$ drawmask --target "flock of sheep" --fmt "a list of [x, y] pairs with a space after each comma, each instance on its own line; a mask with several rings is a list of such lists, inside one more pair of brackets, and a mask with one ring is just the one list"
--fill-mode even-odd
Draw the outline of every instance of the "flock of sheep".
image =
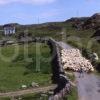
[[64, 49], [62, 50], [61, 51], [61, 63], [62, 63], [65, 70], [67, 69], [75, 71], [80, 71], [81, 69], [86, 72], [90, 72], [94, 71], [94, 67], [92, 65], [90, 61], [83, 57], [79, 49]]

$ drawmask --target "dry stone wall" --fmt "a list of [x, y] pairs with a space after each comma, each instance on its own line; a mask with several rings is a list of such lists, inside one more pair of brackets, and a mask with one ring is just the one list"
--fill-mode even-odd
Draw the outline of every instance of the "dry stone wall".
[[52, 71], [53, 75], [52, 77], [53, 83], [57, 84], [57, 87], [54, 91], [54, 95], [49, 98], [49, 100], [63, 100], [63, 97], [68, 94], [69, 90], [70, 92], [71, 85], [69, 81], [69, 80], [65, 74], [65, 72], [61, 63], [61, 61], [60, 48], [56, 41], [51, 38], [50, 38], [48, 42], [48, 44], [51, 49], [52, 57], [53, 57], [52, 62], [52, 69], [53, 73]]

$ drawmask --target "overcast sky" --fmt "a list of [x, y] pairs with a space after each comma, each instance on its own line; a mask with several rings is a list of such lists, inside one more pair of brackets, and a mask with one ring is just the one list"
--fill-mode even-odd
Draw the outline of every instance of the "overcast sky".
[[69, 18], [73, 17], [90, 16], [94, 14], [95, 13], [99, 13], [100, 11], [100, 0], [0, 0], [0, 24], [13, 23], [27, 24], [31, 24], [38, 23], [38, 19], [39, 19], [39, 23], [49, 22], [54, 21], [63, 21], [68, 19]]

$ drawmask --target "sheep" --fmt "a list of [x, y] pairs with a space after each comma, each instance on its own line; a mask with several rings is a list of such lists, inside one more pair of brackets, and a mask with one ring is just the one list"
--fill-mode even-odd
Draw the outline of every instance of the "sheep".
[[61, 51], [61, 63], [63, 64], [63, 68], [65, 69], [69, 69], [75, 71], [79, 71], [81, 68], [85, 71], [94, 71], [94, 69], [90, 61], [83, 57], [82, 56], [82, 55], [78, 49], [73, 49], [69, 50], [71, 49], [66, 50], [68, 49], [64, 49], [62, 50]]

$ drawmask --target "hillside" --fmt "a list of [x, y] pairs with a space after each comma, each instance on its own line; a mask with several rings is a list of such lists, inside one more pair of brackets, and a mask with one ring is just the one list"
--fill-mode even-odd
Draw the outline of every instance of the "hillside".
[[88, 19], [84, 24], [84, 27], [87, 28], [95, 28], [96, 29], [100, 27], [100, 13], [97, 13], [95, 14]]
[[[74, 19], [74, 17], [65, 21], [61, 22], [51, 22], [39, 24], [23, 25], [21, 25], [17, 23], [9, 23], [12, 24], [16, 27], [16, 35], [19, 35], [24, 32], [24, 33], [26, 32], [31, 33], [32, 36], [42, 37], [47, 36], [51, 36], [55, 37], [61, 33], [64, 27], [65, 28], [69, 30], [73, 30], [73, 28], [75, 28], [79, 30], [84, 29], [82, 30], [94, 29], [98, 29], [100, 26], [100, 14], [98, 13], [95, 14], [90, 17], [75, 17]], [[3, 30], [3, 25], [1, 25], [0, 28], [0, 30]], [[4, 34], [2, 33], [4, 32], [0, 31], [1, 34]]]
[[[19, 39], [20, 36], [22, 36], [27, 33], [28, 36], [33, 37], [52, 37], [57, 40], [61, 41], [63, 39], [67, 41], [65, 42], [68, 42], [78, 47], [80, 46], [81, 47], [85, 47], [85, 48], [87, 47], [89, 42], [91, 41], [92, 43], [92, 47], [90, 48], [93, 48], [92, 51], [97, 52], [100, 56], [100, 53], [98, 49], [99, 49], [99, 46], [96, 45], [99, 45], [97, 41], [93, 42], [91, 37], [92, 37], [94, 33], [95, 35], [96, 30], [98, 30], [100, 26], [99, 27], [100, 19], [100, 14], [98, 13], [95, 14], [90, 17], [87, 17], [73, 18], [67, 20], [62, 22], [52, 22], [40, 24], [23, 25], [21, 25], [17, 23], [14, 24], [16, 28], [16, 34], [15, 34], [12, 36], [10, 36], [11, 40], [12, 38]], [[3, 39], [7, 38], [3, 35], [1, 34], [0, 34], [0, 38]], [[76, 37], [80, 39], [80, 41], [76, 39], [70, 39], [70, 37]], [[4, 29], [3, 28], [3, 26], [0, 26], [0, 30]], [[94, 47], [97, 46], [97, 48]], [[8, 40], [8, 35], [7, 37]], [[1, 33], [3, 33], [2, 31]], [[67, 34], [64, 34], [65, 33]]]

